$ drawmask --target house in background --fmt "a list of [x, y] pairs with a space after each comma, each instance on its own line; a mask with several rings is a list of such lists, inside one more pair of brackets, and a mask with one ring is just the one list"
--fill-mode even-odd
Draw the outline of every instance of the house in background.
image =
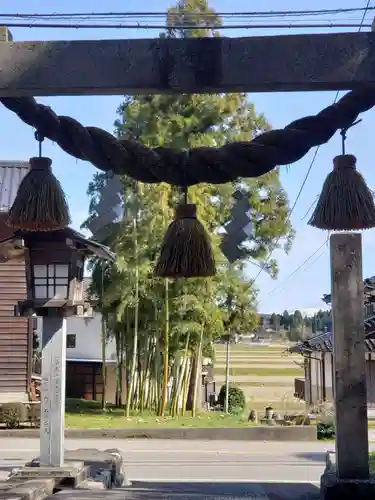
[[[296, 345], [288, 351], [301, 354], [304, 358], [304, 363], [305, 377], [295, 379], [295, 397], [304, 400], [308, 406], [317, 406], [320, 404], [333, 402], [334, 394], [333, 382], [334, 378], [333, 365], [333, 345], [331, 332], [324, 332]], [[364, 280], [364, 297], [365, 327], [364, 332], [365, 338], [367, 390], [367, 400], [369, 408], [375, 407], [375, 277]], [[328, 294], [323, 297], [324, 302], [330, 305], [332, 295]]]
[[[102, 318], [100, 313], [93, 308], [88, 309], [84, 315], [68, 317], [67, 322], [66, 380], [66, 397], [101, 401], [103, 390], [102, 363]], [[115, 338], [109, 338], [106, 343], [106, 401], [115, 405], [116, 397], [116, 383], [117, 379], [116, 368], [117, 363]], [[38, 318], [37, 336], [41, 337], [43, 318]], [[87, 293], [91, 279], [84, 277], [84, 293]], [[123, 379], [123, 387], [125, 383]]]
[[[66, 396], [69, 398], [80, 398], [90, 400], [101, 400], [103, 392], [102, 361], [102, 320], [100, 312], [93, 312], [91, 317], [76, 316], [67, 319], [67, 353], [66, 376]], [[116, 399], [116, 383], [117, 379], [116, 368], [117, 364], [115, 339], [111, 338], [106, 343], [106, 401], [115, 405]], [[123, 387], [125, 382], [123, 379]]]
[[260, 313], [259, 316], [259, 324], [256, 329], [252, 332], [251, 340], [254, 342], [267, 343], [275, 341], [280, 341], [282, 338], [282, 333], [283, 329], [278, 328], [277, 331], [272, 323], [272, 315], [268, 314]]
[[15, 317], [15, 307], [19, 301], [26, 299], [26, 282], [25, 259], [22, 246], [18, 248], [12, 243], [2, 241], [13, 234], [13, 230], [5, 224], [6, 216], [13, 202], [22, 179], [29, 172], [29, 162], [0, 161], [0, 167], [0, 403], [11, 402], [28, 402], [31, 379], [32, 353], [32, 319]]

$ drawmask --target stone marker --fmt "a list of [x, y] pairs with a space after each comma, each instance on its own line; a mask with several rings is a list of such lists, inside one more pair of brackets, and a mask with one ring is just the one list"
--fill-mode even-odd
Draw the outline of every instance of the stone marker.
[[43, 500], [53, 494], [54, 488], [54, 479], [40, 479], [38, 480], [28, 480], [18, 484], [13, 484], [9, 489], [0, 491], [0, 499], [3, 500], [7, 499], [12, 500]]
[[111, 449], [103, 451], [96, 449], [79, 449], [75, 450], [65, 451], [64, 456], [65, 457], [64, 464], [60, 467], [53, 467], [45, 466], [40, 464], [40, 458], [35, 458], [23, 467], [16, 469], [10, 474], [9, 479], [12, 483], [19, 484], [31, 479], [52, 479], [57, 490], [82, 488], [80, 489], [107, 489], [123, 487], [131, 484], [127, 478], [124, 470], [122, 453], [117, 449]]

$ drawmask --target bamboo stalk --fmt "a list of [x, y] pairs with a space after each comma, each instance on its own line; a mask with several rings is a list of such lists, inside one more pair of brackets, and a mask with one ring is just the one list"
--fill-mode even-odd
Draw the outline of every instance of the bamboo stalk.
[[134, 249], [135, 271], [135, 295], [134, 320], [133, 343], [133, 348], [131, 364], [131, 371], [129, 392], [127, 396], [126, 409], [126, 416], [129, 417], [130, 413], [131, 404], [133, 401], [133, 394], [134, 380], [136, 373], [136, 368], [138, 345], [138, 332], [139, 310], [139, 277], [138, 254], [137, 220], [137, 216], [133, 216], [133, 243]]
[[198, 390], [198, 386], [199, 380], [201, 376], [201, 366], [202, 348], [203, 340], [204, 324], [202, 324], [199, 339], [198, 345], [196, 351], [195, 367], [194, 374], [194, 381], [192, 407], [192, 416], [195, 417], [196, 415], [197, 402]]
[[164, 416], [167, 402], [168, 394], [169, 370], [169, 283], [168, 278], [165, 281], [165, 317], [164, 334], [163, 365], [163, 387], [161, 405], [160, 409], [159, 416]]
[[102, 374], [103, 386], [101, 406], [104, 411], [106, 408], [106, 388], [107, 378], [106, 355], [106, 332], [105, 317], [103, 313], [103, 309], [102, 308], [101, 319], [101, 346], [102, 368]]
[[178, 415], [179, 403], [182, 399], [181, 396], [183, 387], [184, 379], [184, 374], [185, 374], [188, 357], [188, 353], [190, 337], [190, 332], [188, 332], [186, 339], [184, 351], [180, 368], [178, 372], [178, 377], [174, 404], [172, 405], [173, 411], [173, 416]]
[[187, 359], [184, 381], [183, 386], [183, 397], [182, 404], [181, 415], [184, 416], [186, 411], [187, 402], [191, 377], [193, 365], [191, 358]]

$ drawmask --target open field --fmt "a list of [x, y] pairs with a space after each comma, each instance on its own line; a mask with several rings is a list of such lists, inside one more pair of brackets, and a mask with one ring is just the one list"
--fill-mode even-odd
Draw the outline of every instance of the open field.
[[[299, 369], [299, 366], [295, 362], [288, 360], [280, 360], [270, 361], [269, 359], [263, 360], [259, 358], [255, 358], [243, 359], [238, 360], [232, 357], [229, 362], [239, 367], [271, 367], [271, 368], [276, 367], [281, 369], [290, 368]], [[217, 369], [225, 367], [225, 360], [216, 361], [215, 362], [215, 366]]]
[[[288, 348], [288, 345], [280, 345], [266, 346], [261, 344], [257, 345], [241, 344], [230, 344], [230, 350], [232, 353], [241, 352], [250, 352], [259, 354], [260, 353], [265, 353], [270, 354], [274, 353], [278, 354], [285, 353]], [[226, 348], [226, 344], [215, 344], [215, 352], [219, 353], [224, 352], [225, 354]]]
[[[234, 385], [241, 387], [245, 394], [249, 407], [256, 410], [261, 410], [270, 403], [278, 411], [304, 411], [304, 403], [294, 398], [294, 378], [304, 377], [303, 369], [298, 365], [302, 363], [302, 356], [286, 354], [287, 345], [269, 346], [259, 345], [253, 346], [246, 344], [230, 344], [230, 382]], [[225, 382], [225, 370], [226, 346], [218, 343], [215, 347], [215, 356], [214, 371], [215, 379], [218, 385], [218, 391]]]
[[[302, 370], [296, 368], [274, 367], [263, 367], [265, 366], [257, 367], [250, 362], [248, 366], [231, 366], [230, 371], [230, 375], [234, 377], [242, 375], [250, 375], [248, 376], [256, 375], [262, 377], [274, 376], [291, 377], [299, 377], [303, 374]], [[219, 368], [215, 368], [215, 374], [220, 375], [225, 375], [225, 368]]]

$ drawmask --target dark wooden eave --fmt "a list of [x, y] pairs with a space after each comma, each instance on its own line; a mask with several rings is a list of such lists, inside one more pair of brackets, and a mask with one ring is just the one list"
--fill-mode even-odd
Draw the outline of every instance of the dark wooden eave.
[[51, 234], [56, 240], [64, 240], [68, 239], [72, 240], [74, 244], [86, 251], [88, 254], [92, 254], [103, 260], [108, 260], [112, 262], [115, 260], [115, 254], [106, 246], [93, 240], [85, 238], [82, 234], [68, 227], [61, 230], [46, 233], [40, 232], [37, 233], [19, 230], [14, 232], [14, 235], [7, 239], [32, 238], [37, 234], [39, 239], [44, 237], [51, 238]]
[[[371, 277], [364, 280], [364, 304], [368, 304], [374, 302], [375, 302], [375, 276]], [[323, 302], [325, 302], [327, 305], [331, 305], [331, 294], [324, 294], [322, 298]]]
[[[314, 352], [333, 352], [332, 336], [332, 332], [325, 332], [314, 336], [307, 340], [298, 343], [287, 351], [290, 353], [297, 353], [303, 355], [307, 355]], [[366, 352], [375, 352], [375, 340], [374, 335], [375, 334], [371, 333], [365, 336], [365, 346]]]

